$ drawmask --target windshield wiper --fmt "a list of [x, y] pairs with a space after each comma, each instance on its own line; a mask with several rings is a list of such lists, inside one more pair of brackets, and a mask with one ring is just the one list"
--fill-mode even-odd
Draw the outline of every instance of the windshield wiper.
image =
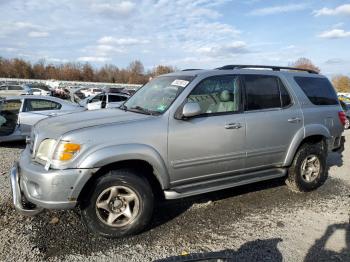
[[155, 113], [155, 112], [139, 106], [135, 106], [129, 109], [140, 111], [138, 112], [144, 113], [150, 115], [154, 115]]

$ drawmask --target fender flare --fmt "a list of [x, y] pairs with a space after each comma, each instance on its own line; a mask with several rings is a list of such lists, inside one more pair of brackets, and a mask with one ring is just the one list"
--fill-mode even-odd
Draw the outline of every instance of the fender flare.
[[283, 165], [284, 166], [290, 166], [294, 158], [294, 156], [302, 142], [303, 142], [305, 138], [315, 135], [319, 135], [323, 136], [327, 139], [331, 138], [331, 135], [329, 131], [324, 125], [318, 124], [309, 124], [311, 125], [307, 125], [300, 129], [298, 131], [293, 138], [288, 149]]
[[162, 189], [168, 188], [170, 183], [169, 175], [164, 161], [159, 153], [152, 147], [148, 145], [142, 144], [121, 144], [123, 145], [118, 145], [101, 148], [89, 153], [86, 157], [82, 159], [78, 165], [80, 169], [91, 168], [97, 168], [99, 169], [106, 165], [126, 160], [142, 160], [148, 163], [152, 166], [154, 170], [154, 174], [161, 185]]

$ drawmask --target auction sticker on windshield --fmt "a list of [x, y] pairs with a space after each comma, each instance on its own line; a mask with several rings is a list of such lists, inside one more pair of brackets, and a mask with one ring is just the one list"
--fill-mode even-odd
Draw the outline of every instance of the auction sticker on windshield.
[[177, 79], [175, 80], [170, 84], [173, 85], [182, 87], [186, 87], [188, 84], [189, 82], [190, 81]]

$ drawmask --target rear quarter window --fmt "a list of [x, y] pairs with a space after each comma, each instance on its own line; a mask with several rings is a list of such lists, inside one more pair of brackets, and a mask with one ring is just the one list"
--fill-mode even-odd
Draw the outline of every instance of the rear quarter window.
[[328, 79], [324, 78], [308, 77], [294, 77], [294, 78], [296, 82], [303, 91], [305, 94], [313, 104], [318, 105], [334, 105], [338, 104], [338, 99], [335, 91]]

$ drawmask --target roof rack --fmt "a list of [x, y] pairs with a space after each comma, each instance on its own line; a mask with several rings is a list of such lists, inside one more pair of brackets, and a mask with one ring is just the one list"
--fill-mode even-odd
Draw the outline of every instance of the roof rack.
[[180, 71], [190, 71], [203, 70], [201, 69], [184, 69], [182, 70]]
[[222, 70], [232, 70], [236, 69], [253, 68], [264, 68], [271, 69], [274, 71], [288, 70], [299, 71], [303, 71], [314, 74], [318, 74], [318, 72], [310, 69], [306, 69], [291, 67], [276, 66], [258, 65], [226, 65], [215, 69]]

